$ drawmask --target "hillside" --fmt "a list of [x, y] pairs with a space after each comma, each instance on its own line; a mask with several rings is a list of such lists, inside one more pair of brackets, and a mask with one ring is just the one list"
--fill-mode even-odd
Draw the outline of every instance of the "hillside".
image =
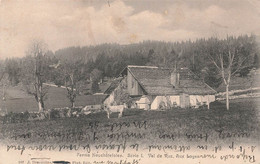
[[[2, 93], [1, 91], [0, 107], [3, 111], [6, 107], [8, 112], [18, 112], [33, 111], [37, 111], [38, 107], [36, 102], [33, 96], [28, 94], [19, 87], [15, 86], [17, 87], [10, 87], [6, 88], [6, 101], [4, 102], [2, 98]], [[65, 107], [69, 107], [70, 103], [67, 97], [67, 93], [66, 89], [62, 88], [53, 87], [49, 87], [47, 96], [47, 100], [45, 102], [45, 107], [48, 109], [52, 108]], [[75, 105], [78, 106], [84, 106], [90, 104], [95, 101], [95, 96], [99, 96], [97, 95], [93, 96], [89, 95], [78, 95], [76, 99]]]
[[[260, 86], [260, 69], [252, 71], [251, 71], [249, 75], [248, 76], [242, 77], [236, 76], [232, 78], [230, 84], [229, 89], [230, 91], [239, 90], [244, 90], [252, 88], [259, 88]], [[219, 92], [225, 92], [226, 88], [226, 86], [222, 83], [216, 90]]]

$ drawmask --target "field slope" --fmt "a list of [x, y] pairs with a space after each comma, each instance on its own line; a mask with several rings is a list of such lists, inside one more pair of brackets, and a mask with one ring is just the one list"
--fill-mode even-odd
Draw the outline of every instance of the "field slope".
[[[106, 118], [106, 113], [103, 112], [77, 118], [64, 118], [53, 120], [31, 121], [31, 122], [12, 124], [0, 124], [0, 139], [4, 142], [13, 142], [33, 144], [44, 143], [73, 143], [96, 142], [92, 139], [94, 132], [100, 143], [111, 142], [111, 139], [117, 141], [126, 140], [130, 142], [151, 143], [188, 143], [186, 142], [195, 143], [203, 142], [212, 143], [229, 143], [232, 141], [244, 142], [246, 143], [259, 141], [259, 108], [259, 99], [241, 99], [231, 101], [231, 109], [227, 111], [224, 103], [218, 103], [212, 104], [212, 109], [180, 109], [165, 111], [148, 111], [133, 109], [129, 109], [124, 112], [124, 116], [118, 119], [115, 113], [110, 120]], [[138, 127], [137, 125], [143, 125]]]

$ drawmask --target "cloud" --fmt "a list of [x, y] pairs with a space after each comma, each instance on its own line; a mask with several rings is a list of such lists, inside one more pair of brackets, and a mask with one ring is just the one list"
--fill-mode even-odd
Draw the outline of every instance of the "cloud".
[[54, 50], [70, 46], [77, 46], [92, 45], [110, 42], [114, 42], [122, 44], [136, 43], [145, 40], [153, 40], [176, 41], [195, 39], [201, 37], [218, 36], [223, 38], [226, 34], [235, 35], [255, 33], [259, 35], [260, 27], [257, 22], [260, 22], [259, 11], [255, 6], [259, 6], [259, 1], [255, 0], [241, 1], [235, 1], [231, 0], [220, 3], [214, 0], [206, 3], [202, 3], [203, 1], [198, 0], [198, 4], [191, 1], [177, 1], [175, 2], [167, 1], [167, 3], [150, 1], [137, 1], [131, 2], [118, 0], [106, 2], [108, 1], [74, 1], [70, 0], [64, 1], [55, 0], [35, 1], [22, 1], [6, 0], [1, 2], [0, 7], [0, 59], [7, 57], [20, 57], [24, 55], [30, 41], [35, 38], [42, 38], [48, 45], [49, 49]]
[[202, 8], [197, 7], [191, 7], [187, 4], [174, 5], [169, 7], [169, 8], [173, 9], [169, 12], [169, 16], [171, 20], [165, 27], [169, 29], [181, 29], [191, 31], [198, 34], [202, 37], [208, 37], [213, 36], [222, 37], [226, 37], [227, 34], [232, 35], [237, 35], [254, 33], [259, 35], [259, 29], [260, 25], [255, 22], [260, 22], [260, 18], [255, 9], [251, 6], [239, 3], [241, 5], [237, 5], [234, 3], [233, 7], [227, 8], [226, 6], [213, 4], [206, 6]]

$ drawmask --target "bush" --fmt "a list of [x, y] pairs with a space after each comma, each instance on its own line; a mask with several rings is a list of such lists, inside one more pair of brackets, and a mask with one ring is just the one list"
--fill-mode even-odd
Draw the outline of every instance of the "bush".
[[27, 110], [26, 112], [19, 113], [15, 113], [11, 112], [6, 115], [2, 118], [3, 123], [18, 123], [27, 122], [30, 116], [30, 114]]
[[53, 119], [60, 118], [60, 112], [58, 110], [52, 109], [51, 108], [49, 115], [50, 113], [50, 119]]

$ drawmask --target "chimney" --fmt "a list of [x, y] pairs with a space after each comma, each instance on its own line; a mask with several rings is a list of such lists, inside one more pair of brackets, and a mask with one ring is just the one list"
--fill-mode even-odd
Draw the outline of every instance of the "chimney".
[[175, 62], [175, 67], [173, 71], [171, 73], [170, 81], [171, 85], [172, 85], [176, 88], [180, 87], [179, 86], [179, 77], [180, 79], [179, 75], [180, 77], [179, 72], [177, 69], [177, 65]]

